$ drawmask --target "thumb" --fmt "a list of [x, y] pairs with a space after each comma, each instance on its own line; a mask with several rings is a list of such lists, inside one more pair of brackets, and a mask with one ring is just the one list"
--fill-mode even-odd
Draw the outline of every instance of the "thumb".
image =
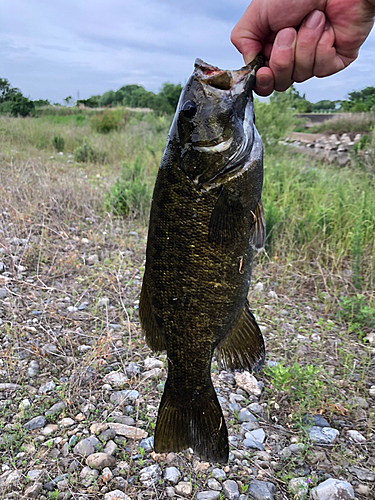
[[263, 46], [262, 42], [249, 30], [241, 26], [239, 22], [234, 28], [231, 34], [231, 41], [237, 49], [243, 56], [245, 63], [247, 64], [253, 60], [262, 50]]

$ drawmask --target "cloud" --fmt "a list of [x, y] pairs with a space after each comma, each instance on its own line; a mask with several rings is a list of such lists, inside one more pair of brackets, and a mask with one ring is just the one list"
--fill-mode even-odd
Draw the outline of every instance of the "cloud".
[[[2, 62], [0, 77], [9, 79], [11, 83], [33, 98], [47, 98], [58, 102], [68, 95], [76, 95], [78, 88], [82, 99], [131, 82], [144, 85], [147, 89], [157, 91], [163, 82], [167, 81], [184, 83], [190, 76], [195, 58], [199, 57], [221, 67], [236, 69], [242, 65], [242, 58], [229, 41], [231, 30], [249, 3], [243, 0], [180, 0], [93, 0], [89, 3], [85, 0], [47, 0], [13, 0], [2, 5], [2, 14], [0, 22], [0, 54]], [[375, 38], [372, 33], [361, 52], [359, 60], [339, 75], [322, 80], [314, 79], [297, 87], [311, 100], [318, 100], [322, 98], [340, 98], [353, 89], [371, 85], [374, 75], [374, 65], [372, 61], [375, 45]]]

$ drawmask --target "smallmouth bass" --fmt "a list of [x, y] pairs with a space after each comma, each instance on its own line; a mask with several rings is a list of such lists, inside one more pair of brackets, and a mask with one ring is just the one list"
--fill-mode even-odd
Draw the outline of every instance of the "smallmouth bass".
[[152, 202], [146, 253], [146, 263], [139, 308], [141, 324], [148, 346], [154, 351], [167, 351], [168, 374], [155, 428], [155, 452], [177, 452], [190, 447], [204, 459], [216, 462], [227, 462], [229, 453], [227, 428], [210, 375], [211, 362], [215, 349], [217, 358], [226, 369], [259, 370], [264, 360], [264, 341], [260, 330], [249, 308], [247, 297], [250, 282], [254, 249], [263, 248], [265, 238], [265, 222], [261, 198], [263, 178], [262, 141], [254, 125], [252, 90], [255, 84], [255, 72], [263, 63], [259, 58], [237, 71], [222, 70], [196, 59], [194, 71], [182, 92], [157, 176]]

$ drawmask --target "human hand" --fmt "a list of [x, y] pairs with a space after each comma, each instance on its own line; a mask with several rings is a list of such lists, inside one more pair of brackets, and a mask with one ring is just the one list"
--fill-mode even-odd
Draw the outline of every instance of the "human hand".
[[375, 0], [294, 0], [253, 0], [231, 33], [231, 41], [242, 54], [247, 64], [261, 51], [264, 55], [268, 66], [259, 69], [256, 76], [257, 82], [254, 90], [261, 96], [270, 95], [273, 90], [284, 91], [295, 82], [302, 82], [314, 76], [321, 77], [333, 74], [343, 69], [357, 58], [359, 49], [371, 31], [375, 9]]

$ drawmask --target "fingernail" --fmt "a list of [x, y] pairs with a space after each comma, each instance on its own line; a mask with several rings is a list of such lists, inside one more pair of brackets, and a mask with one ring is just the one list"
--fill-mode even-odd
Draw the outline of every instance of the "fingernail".
[[306, 17], [304, 22], [305, 26], [311, 29], [315, 29], [318, 27], [322, 20], [322, 12], [318, 10], [316, 10], [312, 12]]
[[288, 28], [283, 30], [282, 30], [277, 34], [275, 42], [278, 46], [280, 48], [290, 48], [294, 45], [296, 33], [294, 29]]
[[326, 31], [330, 29], [331, 28], [331, 24], [327, 18], [325, 25], [324, 30], [325, 31]]

